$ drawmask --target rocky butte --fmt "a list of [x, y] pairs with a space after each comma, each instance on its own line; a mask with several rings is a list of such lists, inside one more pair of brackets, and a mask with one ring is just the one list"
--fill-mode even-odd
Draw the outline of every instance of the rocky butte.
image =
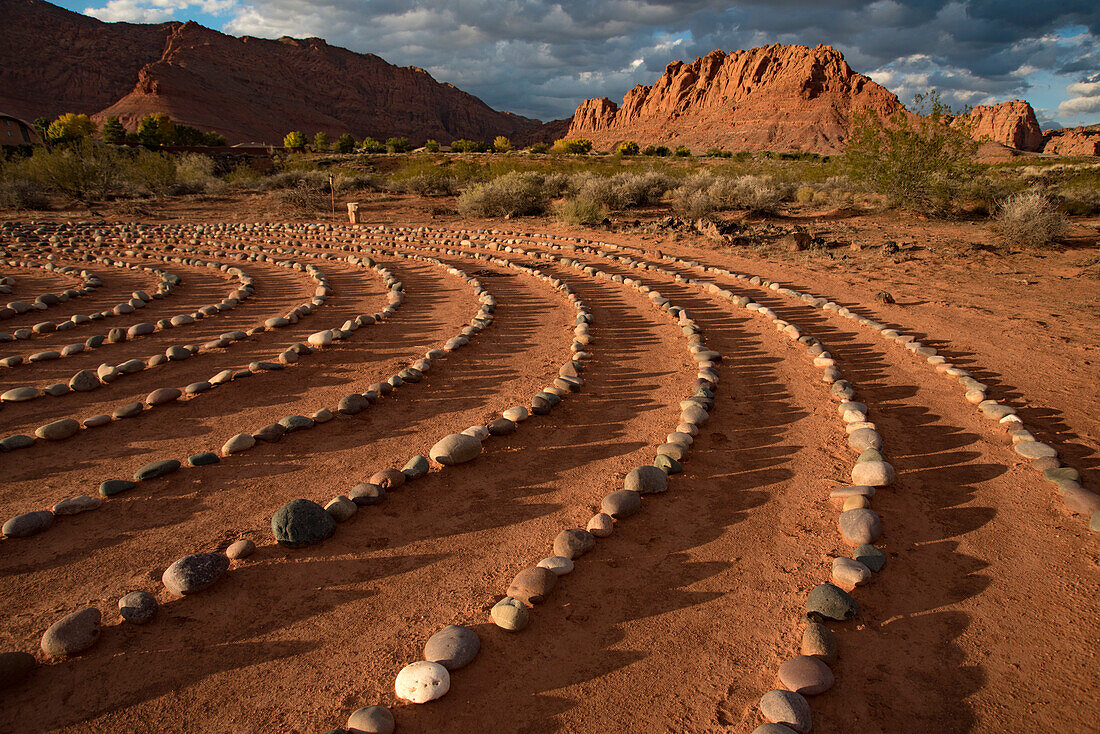
[[882, 118], [904, 108], [895, 95], [865, 76], [852, 71], [840, 52], [825, 44], [814, 47], [778, 44], [730, 53], [717, 50], [688, 64], [678, 61], [669, 64], [661, 77], [651, 86], [637, 86], [627, 93], [621, 106], [605, 98], [585, 100], [575, 112], [568, 133], [570, 137], [588, 137], [600, 148], [624, 139], [687, 146], [695, 151], [717, 146], [730, 150], [762, 150], [834, 153], [842, 151], [854, 116], [864, 110]]

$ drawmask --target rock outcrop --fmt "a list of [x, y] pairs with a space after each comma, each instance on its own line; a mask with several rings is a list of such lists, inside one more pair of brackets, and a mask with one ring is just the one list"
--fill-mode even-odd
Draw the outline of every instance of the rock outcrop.
[[1045, 133], [1044, 140], [1043, 153], [1050, 154], [1072, 156], [1100, 156], [1100, 125], [1066, 129], [1050, 130]]
[[864, 110], [883, 118], [903, 108], [895, 95], [866, 77], [853, 71], [839, 52], [829, 46], [776, 45], [729, 53], [717, 50], [688, 64], [673, 61], [653, 86], [637, 86], [626, 94], [621, 106], [605, 98], [585, 100], [577, 109], [568, 132], [570, 137], [589, 137], [599, 147], [622, 139], [687, 146], [696, 149], [719, 147], [731, 150], [765, 150], [834, 153], [843, 149], [854, 116]]
[[969, 114], [956, 118], [953, 124], [968, 127], [970, 136], [978, 142], [992, 141], [1022, 151], [1038, 152], [1043, 149], [1044, 137], [1032, 108], [1028, 102], [1021, 100], [1014, 100], [993, 105], [974, 107]]
[[353, 53], [316, 38], [271, 40], [232, 37], [191, 22], [154, 25], [108, 24], [35, 0], [0, 0], [0, 17], [5, 18], [5, 31], [0, 36], [0, 65], [4, 70], [4, 84], [0, 85], [0, 110], [28, 119], [71, 111], [91, 114], [100, 121], [115, 114], [132, 128], [144, 114], [166, 112], [174, 121], [223, 134], [231, 142], [264, 142], [278, 144], [289, 130], [324, 131], [333, 137], [349, 131], [358, 138], [406, 136], [418, 144], [431, 137], [445, 144], [456, 138], [491, 140], [497, 135], [516, 136], [542, 125], [538, 121], [494, 110], [477, 98], [449, 84], [437, 82], [423, 68], [394, 66], [374, 55]]

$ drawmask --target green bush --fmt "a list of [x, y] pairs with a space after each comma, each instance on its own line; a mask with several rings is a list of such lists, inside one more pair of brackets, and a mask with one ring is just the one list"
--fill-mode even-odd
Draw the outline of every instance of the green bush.
[[692, 155], [690, 149], [685, 146], [680, 145], [675, 149], [674, 154], [677, 157], [689, 157]]
[[497, 153], [506, 153], [511, 152], [514, 148], [510, 140], [505, 136], [501, 135], [496, 137], [493, 142], [493, 151]]
[[365, 138], [360, 146], [364, 153], [373, 154], [386, 152], [386, 146], [379, 141], [371, 137]]
[[463, 192], [459, 197], [457, 203], [458, 212], [466, 216], [489, 217], [510, 217], [540, 214], [546, 211], [550, 198], [544, 187], [544, 178], [540, 174], [512, 172], [483, 183], [477, 184]]
[[305, 134], [300, 131], [293, 131], [284, 136], [284, 147], [292, 151], [301, 151], [305, 149], [307, 142]]
[[555, 206], [555, 217], [565, 223], [577, 226], [591, 226], [601, 223], [606, 217], [606, 209], [598, 202], [587, 198], [580, 197], [563, 200]]
[[166, 113], [149, 113], [139, 120], [136, 133], [138, 142], [149, 147], [154, 147], [173, 144], [175, 140], [175, 125]]
[[450, 148], [452, 152], [461, 153], [482, 153], [488, 151], [488, 145], [483, 142], [465, 139], [458, 139], [451, 142]]
[[549, 144], [542, 142], [532, 144], [526, 149], [533, 154], [546, 154], [550, 152], [551, 148]]
[[901, 110], [884, 121], [867, 110], [854, 117], [851, 136], [844, 155], [852, 179], [887, 197], [890, 204], [903, 209], [925, 212], [941, 212], [949, 209], [959, 188], [973, 173], [973, 157], [978, 145], [965, 130], [948, 124], [951, 112], [934, 92], [916, 97], [917, 115]]
[[640, 154], [640, 148], [638, 143], [632, 140], [627, 140], [619, 143], [616, 147], [615, 152], [622, 156], [635, 156]]
[[168, 153], [139, 150], [122, 168], [124, 181], [128, 184], [127, 191], [128, 195], [139, 195], [146, 194], [158, 197], [167, 195], [176, 183], [177, 177], [176, 164]]
[[98, 201], [117, 191], [122, 182], [123, 153], [117, 153], [109, 147], [95, 144], [85, 139], [63, 148], [51, 150], [37, 147], [31, 157], [25, 163], [25, 169], [28, 179], [36, 183], [44, 190], [54, 191], [87, 202]]
[[424, 148], [426, 152], [432, 153], [436, 153], [440, 152], [441, 147], [439, 142], [434, 139], [428, 139], [425, 143]]
[[51, 142], [63, 144], [69, 144], [82, 142], [96, 133], [98, 127], [85, 114], [65, 113], [60, 116], [47, 127], [45, 139]]
[[353, 153], [355, 146], [355, 139], [349, 134], [344, 132], [337, 140], [335, 146], [336, 152], [343, 154]]
[[704, 157], [719, 158], [730, 158], [734, 155], [732, 152], [723, 150], [718, 148], [711, 148], [704, 152]]
[[385, 145], [386, 151], [389, 153], [406, 153], [413, 149], [408, 137], [391, 137], [386, 140]]
[[585, 155], [592, 151], [592, 143], [589, 139], [578, 138], [576, 139], [562, 139], [555, 141], [553, 148], [554, 152], [563, 154], [576, 155]]
[[312, 146], [314, 151], [320, 153], [325, 153], [329, 151], [330, 145], [330, 140], [328, 134], [323, 131], [320, 131], [315, 134]]
[[645, 147], [642, 152], [643, 155], [648, 156], [667, 157], [671, 152], [667, 146], [661, 145], [654, 145], [652, 144]]
[[127, 132], [117, 116], [109, 116], [105, 122], [101, 131], [103, 142], [111, 144], [121, 144], [125, 142]]

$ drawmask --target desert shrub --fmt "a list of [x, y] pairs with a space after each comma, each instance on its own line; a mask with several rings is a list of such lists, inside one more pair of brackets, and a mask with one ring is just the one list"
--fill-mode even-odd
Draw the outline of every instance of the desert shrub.
[[618, 155], [625, 156], [635, 156], [640, 154], [640, 148], [637, 142], [631, 140], [627, 140], [619, 143], [616, 147], [615, 151]]
[[561, 172], [554, 172], [545, 175], [543, 181], [543, 189], [549, 198], [558, 198], [566, 194], [572, 187], [572, 176]]
[[291, 131], [284, 138], [284, 147], [292, 151], [302, 151], [306, 146], [307, 142], [305, 134], [300, 131]]
[[665, 157], [669, 156], [671, 154], [671, 150], [667, 146], [650, 144], [642, 150], [642, 155], [648, 156]]
[[704, 157], [721, 158], [729, 158], [733, 156], [732, 152], [722, 150], [718, 148], [711, 148], [704, 152]]
[[991, 227], [1006, 243], [1027, 248], [1036, 248], [1050, 245], [1063, 234], [1067, 226], [1066, 218], [1045, 193], [1037, 190], [1030, 190], [1010, 196], [1001, 203], [996, 214], [991, 223]]
[[177, 181], [176, 163], [167, 153], [139, 150], [139, 152], [122, 165], [122, 179], [126, 183], [125, 192], [129, 195], [149, 195], [161, 197], [169, 193]]
[[606, 218], [606, 208], [597, 201], [583, 197], [564, 199], [556, 204], [554, 209], [556, 218], [565, 223], [578, 226], [590, 226], [598, 224]]
[[222, 181], [228, 185], [243, 189], [258, 189], [262, 187], [264, 180], [263, 174], [258, 170], [252, 166], [246, 163], [240, 163], [222, 177]]
[[366, 137], [360, 146], [364, 153], [373, 154], [386, 152], [386, 145], [371, 137]]
[[458, 198], [457, 207], [460, 213], [467, 216], [492, 217], [533, 215], [545, 212], [549, 202], [549, 197], [543, 186], [544, 180], [540, 174], [513, 172], [473, 186], [462, 193]]
[[623, 172], [610, 177], [589, 173], [576, 174], [571, 180], [570, 189], [575, 198], [592, 201], [610, 210], [620, 210], [657, 203], [673, 185], [672, 178], [657, 172], [635, 173]]
[[350, 134], [345, 133], [339, 136], [335, 144], [335, 149], [337, 153], [346, 154], [353, 152], [355, 148], [355, 140]]
[[54, 191], [87, 202], [100, 200], [117, 191], [122, 181], [123, 153], [119, 153], [108, 147], [95, 144], [86, 139], [62, 148], [56, 149], [36, 148], [31, 157], [24, 162], [27, 179], [47, 191]]
[[851, 178], [886, 196], [891, 205], [908, 210], [941, 212], [949, 209], [960, 184], [971, 174], [972, 159], [977, 146], [965, 130], [948, 125], [950, 111], [936, 93], [916, 96], [917, 115], [902, 110], [883, 121], [868, 110], [855, 116], [845, 155]]
[[706, 171], [699, 171], [688, 176], [674, 194], [675, 206], [689, 216], [697, 217], [719, 210], [743, 209], [761, 212], [773, 212], [789, 195], [789, 187], [776, 181], [770, 176], [745, 175], [741, 176], [716, 176]]
[[385, 143], [386, 151], [389, 153], [406, 153], [413, 149], [408, 137], [392, 137], [387, 139]]
[[0, 207], [14, 209], [46, 209], [51, 205], [45, 187], [31, 176], [27, 169], [26, 160], [16, 159], [5, 162], [0, 162]]
[[813, 201], [817, 192], [813, 188], [806, 186], [800, 186], [795, 193], [795, 199], [800, 203], [809, 203]]
[[677, 157], [689, 157], [692, 155], [690, 149], [685, 146], [680, 145], [675, 149], [674, 154]]
[[510, 140], [502, 135], [496, 137], [493, 142], [493, 151], [499, 153], [505, 153], [510, 152], [514, 149]]
[[426, 152], [434, 153], [438, 153], [441, 148], [439, 142], [433, 139], [428, 139], [425, 143], [424, 148]]
[[85, 140], [96, 133], [97, 127], [86, 114], [64, 113], [50, 124], [46, 130], [46, 139], [52, 142], [66, 144], [77, 143]]
[[298, 185], [280, 190], [276, 196], [283, 209], [295, 213], [310, 214], [328, 208], [330, 204], [330, 199], [327, 191], [316, 188], [305, 182]]
[[336, 195], [353, 191], [378, 191], [382, 190], [379, 178], [373, 174], [353, 173], [341, 173], [334, 174], [332, 185]]
[[193, 127], [176, 123], [172, 124], [172, 138], [169, 144], [184, 146], [225, 146], [227, 142], [223, 135], [213, 132], [205, 132]]
[[450, 146], [452, 152], [463, 153], [481, 153], [488, 151], [488, 145], [482, 142], [466, 139], [458, 139], [453, 141]]
[[592, 144], [591, 140], [580, 138], [576, 139], [560, 139], [556, 141], [553, 146], [554, 152], [562, 154], [575, 155], [585, 155], [592, 151]]
[[314, 151], [320, 153], [328, 152], [330, 145], [330, 140], [328, 134], [323, 131], [320, 131], [315, 134], [312, 146]]
[[418, 174], [407, 177], [391, 179], [388, 188], [395, 191], [423, 196], [446, 196], [458, 193], [459, 183], [456, 178], [444, 175]]
[[198, 193], [215, 186], [214, 167], [214, 161], [206, 155], [195, 153], [187, 153], [178, 157], [175, 162], [176, 189], [181, 193]]
[[541, 142], [539, 143], [534, 143], [526, 149], [531, 153], [536, 154], [546, 154], [550, 152], [551, 146], [546, 143]]

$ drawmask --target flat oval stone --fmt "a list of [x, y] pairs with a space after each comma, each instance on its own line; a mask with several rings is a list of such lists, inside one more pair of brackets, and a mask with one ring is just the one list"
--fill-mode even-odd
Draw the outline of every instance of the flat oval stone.
[[347, 722], [346, 727], [350, 734], [392, 734], [395, 730], [395, 721], [391, 712], [386, 707], [374, 705], [361, 708], [352, 713]]
[[294, 415], [282, 418], [279, 422], [285, 428], [287, 433], [314, 427], [314, 420], [308, 417], [299, 415]]
[[375, 473], [369, 478], [368, 482], [388, 490], [396, 489], [404, 484], [406, 480], [404, 473], [395, 469], [385, 469]]
[[196, 467], [215, 464], [220, 462], [220, 458], [214, 452], [205, 452], [193, 455], [188, 458], [187, 462], [189, 466]]
[[255, 543], [249, 539], [241, 539], [231, 544], [226, 550], [226, 557], [232, 560], [236, 560], [245, 558], [253, 554], [256, 548]]
[[424, 456], [416, 455], [409, 459], [401, 471], [405, 476], [407, 480], [412, 480], [420, 478], [424, 476], [429, 472], [430, 466], [428, 459]]
[[11, 538], [20, 537], [30, 537], [46, 530], [53, 524], [54, 514], [47, 510], [40, 510], [17, 515], [6, 521], [0, 530], [4, 536]]
[[176, 471], [181, 467], [181, 462], [177, 460], [163, 460], [150, 463], [144, 466], [135, 473], [134, 477], [136, 481], [142, 481], [161, 477]]
[[155, 616], [159, 606], [155, 596], [145, 591], [132, 591], [121, 597], [118, 604], [121, 616], [125, 621], [135, 624], [145, 624]]
[[44, 634], [41, 641], [41, 650], [51, 657], [75, 655], [89, 648], [97, 641], [100, 634], [101, 614], [97, 608], [87, 607], [70, 614], [53, 624]]
[[144, 402], [150, 406], [155, 406], [178, 400], [182, 394], [181, 390], [174, 388], [160, 388], [153, 391], [147, 395]]
[[596, 546], [596, 537], [584, 529], [568, 529], [563, 531], [555, 538], [553, 546], [554, 555], [562, 556], [573, 560], [585, 554]]
[[1022, 441], [1015, 444], [1014, 449], [1016, 453], [1026, 458], [1035, 459], [1047, 457], [1057, 457], [1058, 454], [1056, 449], [1044, 443], [1036, 441]]
[[5, 402], [23, 402], [34, 399], [39, 397], [41, 393], [39, 389], [31, 387], [17, 387], [9, 390], [0, 395], [0, 401]]
[[868, 428], [863, 428], [852, 431], [849, 435], [848, 440], [850, 447], [859, 452], [863, 452], [867, 449], [872, 448], [877, 450], [882, 448], [883, 443], [880, 435], [875, 430]]
[[653, 465], [661, 470], [667, 475], [672, 475], [682, 472], [682, 466], [679, 461], [665, 454], [658, 454], [654, 460]]
[[1100, 511], [1100, 496], [1088, 490], [1081, 488], [1068, 488], [1063, 495], [1063, 500], [1065, 505], [1071, 512], [1090, 516], [1099, 511]]
[[604, 512], [600, 512], [593, 516], [588, 522], [585, 529], [594, 536], [598, 538], [607, 537], [612, 534], [614, 527], [614, 521], [612, 517]]
[[510, 631], [519, 631], [525, 628], [529, 622], [529, 613], [525, 604], [518, 600], [506, 596], [494, 605], [491, 610], [490, 615], [493, 621], [498, 627]]
[[541, 560], [536, 566], [547, 569], [555, 575], [560, 577], [569, 573], [574, 569], [574, 565], [573, 561], [567, 558], [559, 556], [551, 556]]
[[0, 451], [10, 451], [27, 448], [34, 445], [35, 441], [34, 437], [28, 436], [21, 434], [17, 434], [12, 436], [7, 437], [0, 441]]
[[538, 566], [521, 570], [510, 584], [507, 591], [508, 596], [532, 605], [542, 603], [555, 585], [557, 577], [553, 572], [548, 569]]
[[76, 435], [82, 427], [76, 419], [66, 418], [49, 423], [36, 429], [35, 434], [38, 438], [49, 440], [63, 440]]
[[284, 505], [273, 515], [272, 522], [273, 535], [280, 544], [292, 547], [302, 547], [325, 540], [334, 534], [336, 527], [336, 521], [325, 509], [316, 503], [305, 499], [296, 499]]
[[866, 544], [858, 546], [853, 552], [853, 559], [861, 563], [871, 571], [876, 573], [882, 569], [886, 561], [886, 556], [881, 550], [870, 544]]
[[349, 519], [355, 514], [358, 509], [358, 505], [346, 496], [340, 495], [325, 505], [324, 509], [338, 522], [343, 522]]
[[102, 384], [95, 372], [86, 369], [78, 372], [71, 378], [68, 384], [70, 389], [77, 392], [88, 392], [96, 389], [102, 386]]
[[171, 564], [162, 575], [162, 582], [169, 591], [179, 595], [187, 595], [201, 591], [213, 585], [229, 568], [229, 560], [223, 553], [202, 553], [185, 556]]
[[107, 480], [102, 482], [99, 488], [100, 495], [107, 497], [113, 496], [132, 489], [137, 486], [137, 482], [128, 480]]
[[252, 434], [255, 439], [266, 442], [277, 442], [285, 435], [286, 431], [285, 427], [278, 423], [273, 423], [262, 427]]
[[621, 519], [635, 514], [641, 508], [641, 495], [636, 491], [623, 489], [615, 491], [605, 496], [601, 502], [601, 510], [612, 518]]
[[430, 458], [434, 461], [445, 466], [450, 466], [470, 461], [478, 457], [482, 450], [482, 444], [477, 438], [463, 434], [450, 434], [442, 439], [433, 446], [429, 453]]
[[430, 662], [435, 662], [452, 671], [462, 668], [472, 662], [480, 649], [480, 640], [476, 632], [468, 627], [456, 625], [448, 625], [430, 637], [424, 647], [424, 659]]
[[136, 416], [144, 411], [144, 405], [140, 402], [135, 402], [120, 407], [113, 411], [112, 416], [115, 419], [124, 419], [130, 417]]
[[524, 406], [515, 406], [505, 410], [502, 414], [504, 418], [515, 423], [521, 422], [525, 420], [529, 417], [529, 411]]
[[871, 570], [861, 563], [853, 559], [842, 557], [834, 558], [832, 566], [832, 577], [834, 581], [843, 586], [855, 587], [863, 584], [870, 580], [872, 576]]
[[821, 694], [830, 689], [835, 681], [834, 675], [829, 667], [817, 657], [801, 655], [785, 662], [779, 666], [778, 677], [784, 687], [793, 692], [804, 696]]
[[759, 703], [761, 714], [770, 722], [784, 725], [801, 734], [806, 734], [810, 731], [812, 724], [811, 712], [809, 704], [803, 696], [794, 692], [782, 690], [774, 690], [764, 694]]
[[398, 698], [417, 704], [425, 703], [440, 698], [448, 692], [450, 685], [450, 677], [447, 669], [437, 663], [426, 661], [418, 661], [402, 668], [395, 681], [395, 692]]
[[340, 401], [338, 407], [338, 412], [345, 415], [355, 415], [367, 409], [370, 404], [366, 397], [359, 393], [353, 393], [343, 397]]
[[854, 616], [858, 611], [858, 605], [852, 597], [840, 588], [832, 584], [820, 584], [813, 589], [808, 596], [806, 604], [807, 615], [814, 621], [820, 622], [825, 620], [844, 621]]
[[853, 467], [851, 474], [853, 485], [866, 485], [875, 487], [886, 486], [894, 482], [895, 474], [893, 468], [889, 463], [882, 461], [859, 461]]
[[847, 510], [841, 514], [838, 520], [838, 526], [845, 540], [855, 545], [871, 544], [881, 535], [881, 523], [878, 515], [872, 510], [865, 508]]
[[668, 489], [668, 475], [658, 467], [650, 466], [641, 466], [630, 471], [624, 479], [624, 489], [636, 492], [641, 495], [664, 492]]
[[256, 439], [250, 433], [240, 433], [227, 440], [221, 449], [222, 455], [227, 456], [246, 451], [252, 448], [256, 445]]
[[88, 496], [84, 495], [71, 498], [59, 502], [53, 506], [52, 511], [54, 515], [74, 515], [93, 510], [98, 508], [103, 502], [101, 497]]

